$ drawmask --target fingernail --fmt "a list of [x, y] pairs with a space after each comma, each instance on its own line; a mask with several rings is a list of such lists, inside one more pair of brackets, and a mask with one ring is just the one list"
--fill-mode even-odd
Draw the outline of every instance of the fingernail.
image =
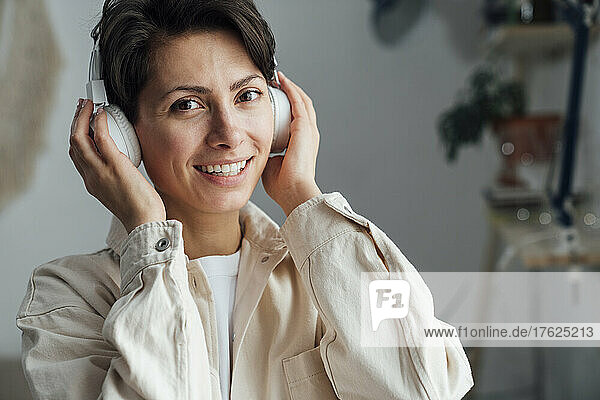
[[97, 111], [97, 115], [99, 115], [104, 112], [104, 108], [102, 107], [100, 107]]
[[81, 107], [83, 108], [87, 105], [88, 101], [88, 99], [83, 99]]
[[79, 109], [81, 106], [83, 100], [82, 98], [78, 98], [80, 99], [78, 100], [76, 108]]

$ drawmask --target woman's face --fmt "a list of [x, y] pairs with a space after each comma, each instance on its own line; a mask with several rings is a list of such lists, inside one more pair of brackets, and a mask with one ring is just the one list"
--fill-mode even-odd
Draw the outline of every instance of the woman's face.
[[[191, 34], [173, 39], [155, 51], [149, 81], [141, 92], [139, 98], [138, 120], [135, 127], [140, 143], [145, 168], [165, 204], [168, 213], [204, 212], [217, 213], [238, 210], [246, 204], [259, 180], [269, 155], [273, 133], [273, 118], [266, 82], [261, 72], [254, 64], [238, 36], [228, 30]], [[236, 161], [247, 161], [240, 173], [229, 167], [231, 176], [216, 176], [217, 164], [223, 172], [223, 164], [230, 164]], [[203, 167], [213, 170], [213, 174], [202, 172]]]

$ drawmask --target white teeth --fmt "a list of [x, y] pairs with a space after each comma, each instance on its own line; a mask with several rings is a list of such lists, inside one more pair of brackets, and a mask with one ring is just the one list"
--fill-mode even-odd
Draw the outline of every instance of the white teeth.
[[197, 166], [203, 172], [211, 173], [217, 176], [233, 176], [238, 174], [246, 165], [246, 160], [242, 161], [230, 164], [218, 165]]

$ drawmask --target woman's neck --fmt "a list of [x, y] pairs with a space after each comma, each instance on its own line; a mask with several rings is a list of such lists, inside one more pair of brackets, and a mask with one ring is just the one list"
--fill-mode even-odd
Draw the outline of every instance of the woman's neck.
[[224, 214], [214, 214], [196, 215], [190, 220], [184, 221], [177, 217], [183, 224], [183, 235], [185, 248], [185, 252], [190, 260], [211, 255], [227, 255], [235, 253], [240, 247], [242, 238], [239, 220], [239, 211]]
[[178, 209], [167, 208], [167, 219], [176, 219], [183, 223], [183, 236], [185, 252], [190, 260], [211, 255], [227, 255], [235, 253], [240, 248], [242, 237], [239, 219], [239, 210], [225, 213], [188, 213], [178, 212]]

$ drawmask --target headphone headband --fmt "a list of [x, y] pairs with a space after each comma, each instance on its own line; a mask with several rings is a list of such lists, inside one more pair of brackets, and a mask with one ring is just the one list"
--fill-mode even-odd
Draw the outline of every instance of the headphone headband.
[[280, 88], [281, 88], [281, 85], [278, 76], [277, 72], [277, 68], [278, 64], [276, 59], [274, 55], [273, 57], [274, 61], [274, 78], [277, 83], [277, 87]]
[[103, 79], [102, 78], [102, 68], [100, 51], [98, 42], [94, 41], [94, 46], [91, 53], [88, 72], [88, 81], [86, 85], [87, 98], [92, 100], [95, 105], [109, 105], [107, 98]]

